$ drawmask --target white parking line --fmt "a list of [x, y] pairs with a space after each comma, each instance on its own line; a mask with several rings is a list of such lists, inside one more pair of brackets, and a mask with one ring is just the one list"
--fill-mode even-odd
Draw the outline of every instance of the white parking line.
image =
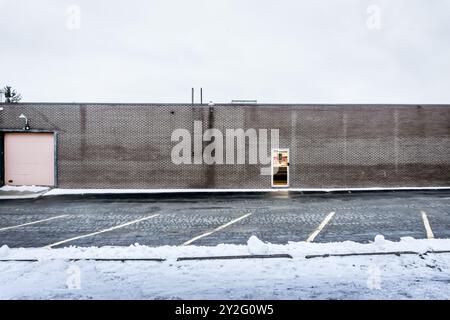
[[133, 224], [153, 218], [159, 216], [159, 214], [155, 214], [150, 216], [135, 220], [119, 225], [106, 229], [91, 233], [79, 236], [64, 240], [45, 246], [46, 248], [50, 248], [58, 245], [76, 240], [92, 236], [111, 231], [128, 226], [129, 225]]
[[332, 218], [334, 216], [335, 212], [330, 212], [321, 223], [318, 227], [318, 228], [313, 231], [307, 239], [306, 242], [313, 242], [316, 237], [327, 224]]
[[209, 232], [207, 232], [191, 239], [187, 241], [182, 244], [184, 246], [188, 245], [195, 241], [199, 239], [210, 235], [227, 227], [247, 217], [251, 215], [253, 213], [248, 213], [227, 223], [218, 227], [213, 230]]
[[434, 235], [432, 230], [427, 216], [425, 211], [422, 210], [421, 212], [422, 218], [426, 232], [428, 240], [429, 239], [434, 239]]
[[48, 221], [55, 219], [66, 217], [68, 215], [61, 215], [57, 216], [41, 220], [31, 222], [18, 225], [8, 227], [0, 228], [0, 231], [2, 231], [17, 228], [21, 227], [35, 224]]

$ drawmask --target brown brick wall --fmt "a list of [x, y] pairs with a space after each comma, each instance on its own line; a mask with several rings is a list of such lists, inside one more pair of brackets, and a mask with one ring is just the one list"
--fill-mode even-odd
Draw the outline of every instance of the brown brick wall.
[[28, 115], [32, 129], [55, 130], [58, 134], [58, 185], [64, 188], [271, 188], [270, 176], [260, 176], [260, 165], [176, 165], [171, 163], [170, 152], [175, 143], [170, 141], [171, 132], [178, 127], [192, 130], [194, 120], [201, 120], [205, 129], [209, 127], [218, 128], [224, 132], [226, 128], [280, 129], [280, 147], [290, 148], [290, 186], [294, 188], [363, 187], [417, 187], [450, 186], [450, 106], [440, 105], [337, 105], [215, 105], [212, 109], [209, 105], [151, 104], [140, 105], [128, 104], [23, 104], [3, 105], [4, 110], [0, 112], [0, 129], [17, 129], [22, 127], [22, 121], [17, 117], [22, 113]]

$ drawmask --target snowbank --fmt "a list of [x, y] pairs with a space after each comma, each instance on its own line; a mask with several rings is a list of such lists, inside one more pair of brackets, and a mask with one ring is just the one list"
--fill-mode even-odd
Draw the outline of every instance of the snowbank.
[[152, 247], [141, 245], [137, 243], [128, 247], [107, 246], [103, 247], [79, 247], [71, 246], [57, 249], [47, 248], [9, 248], [3, 245], [0, 249], [0, 259], [36, 259], [40, 260], [61, 259], [99, 259], [118, 258], [122, 259], [151, 258], [159, 258], [171, 260], [175, 260], [180, 257], [191, 256], [212, 256], [262, 254], [288, 254], [295, 258], [304, 258], [309, 255], [387, 252], [412, 251], [418, 254], [433, 251], [450, 250], [450, 239], [416, 239], [409, 237], [404, 237], [398, 242], [385, 240], [383, 236], [377, 235], [374, 242], [366, 244], [349, 241], [322, 243], [290, 242], [284, 245], [265, 243], [254, 236], [250, 237], [247, 245], [220, 244], [216, 246], [168, 246]]
[[[6, 246], [0, 247], [0, 260], [13, 259], [38, 259], [38, 262], [0, 262], [0, 299], [188, 299], [391, 299], [450, 299], [450, 254], [402, 255], [386, 255], [354, 256], [305, 259], [305, 255], [320, 254], [336, 254], [405, 251], [423, 252], [430, 251], [444, 251], [450, 249], [450, 239], [438, 240], [419, 240], [404, 238], [398, 242], [388, 241], [378, 235], [373, 243], [361, 244], [348, 241], [339, 243], [309, 243], [301, 242], [278, 245], [263, 242], [255, 237], [250, 238], [247, 245], [219, 245], [215, 247], [180, 246], [147, 247], [136, 244], [129, 247], [96, 247], [84, 248], [70, 247], [59, 249], [40, 248], [20, 249], [11, 249]], [[175, 261], [178, 257], [240, 255], [250, 254], [290, 254], [294, 259], [253, 259], [231, 260]], [[135, 258], [165, 258], [165, 262], [143, 261], [131, 261], [119, 262], [86, 260], [72, 261], [68, 259], [86, 259], [92, 258]]]
[[33, 186], [35, 185], [29, 186], [15, 186], [5, 185], [0, 188], [0, 191], [6, 191], [25, 192], [42, 192], [50, 189], [48, 188], [50, 187], [40, 186]]

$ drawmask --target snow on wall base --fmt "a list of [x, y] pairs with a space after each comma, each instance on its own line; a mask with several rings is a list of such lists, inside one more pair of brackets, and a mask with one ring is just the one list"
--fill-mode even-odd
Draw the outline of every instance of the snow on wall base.
[[450, 190], [450, 186], [448, 187], [382, 187], [360, 188], [284, 188], [262, 189], [61, 189], [59, 188], [53, 189], [45, 193], [44, 196], [65, 195], [101, 194], [147, 194], [170, 193], [231, 193], [235, 192], [239, 193], [276, 192], [274, 193], [293, 192], [303, 192], [307, 193], [320, 192], [328, 193], [337, 192], [348, 192], [383, 191], [399, 191], [442, 190]]

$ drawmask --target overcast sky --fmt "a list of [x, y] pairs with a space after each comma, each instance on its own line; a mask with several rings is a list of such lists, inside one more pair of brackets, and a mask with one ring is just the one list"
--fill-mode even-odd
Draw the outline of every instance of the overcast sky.
[[46, 102], [190, 102], [190, 87], [204, 87], [204, 101], [228, 102], [234, 99], [253, 99], [267, 103], [450, 103], [450, 0], [372, 0], [312, 0], [308, 1], [290, 0], [188, 0], [110, 1], [0, 0], [0, 86], [11, 85], [23, 94], [23, 101]]

